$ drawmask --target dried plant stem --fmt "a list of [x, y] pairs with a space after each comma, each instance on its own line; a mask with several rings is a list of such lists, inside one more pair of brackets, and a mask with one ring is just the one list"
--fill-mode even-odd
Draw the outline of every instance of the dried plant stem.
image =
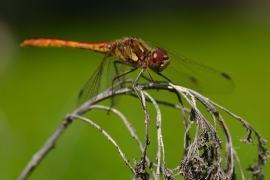
[[[76, 109], [62, 121], [62, 123], [40, 149], [37, 153], [35, 153], [21, 174], [18, 179], [21, 180], [26, 179], [30, 174], [53, 148], [56, 142], [61, 136], [66, 129], [75, 119], [79, 119], [88, 122], [97, 129], [101, 131], [104, 136], [108, 138], [117, 149], [120, 155], [133, 174], [135, 180], [147, 180], [151, 179], [159, 180], [162, 173], [164, 179], [169, 180], [175, 179], [176, 176], [182, 175], [186, 180], [199, 179], [207, 179], [211, 180], [222, 179], [236, 179], [235, 164], [235, 159], [238, 163], [242, 179], [245, 179], [241, 166], [240, 161], [233, 147], [233, 139], [222, 115], [214, 108], [217, 107], [229, 114], [233, 118], [238, 119], [246, 129], [247, 135], [242, 139], [242, 143], [253, 144], [253, 139], [250, 133], [254, 132], [258, 142], [258, 158], [256, 164], [248, 167], [248, 169], [252, 174], [252, 179], [264, 179], [263, 168], [269, 156], [269, 151], [265, 148], [266, 140], [264, 140], [256, 129], [240, 117], [198, 93], [189, 89], [180, 86], [176, 86], [170, 83], [166, 85], [152, 83], [135, 86], [138, 97], [131, 93], [135, 90], [133, 87], [122, 88], [112, 92], [113, 87], [86, 102]], [[95, 108], [109, 110], [118, 115], [125, 125], [130, 134], [136, 141], [141, 152], [141, 161], [136, 163], [132, 166], [115, 140], [104, 130], [96, 123], [82, 116], [85, 112]], [[183, 138], [184, 142], [183, 157], [179, 156], [179, 152], [175, 154], [176, 158], [182, 158], [181, 162], [176, 168], [170, 169], [166, 168], [165, 151], [165, 147], [162, 135], [162, 120], [161, 111], [158, 105], [162, 105], [174, 108], [179, 109], [180, 116], [174, 118], [179, 118], [183, 123], [185, 130]], [[145, 131], [144, 138], [144, 144], [140, 141], [131, 124], [120, 111], [113, 108], [94, 104], [111, 97], [124, 94], [128, 94], [138, 98], [141, 102], [143, 110]], [[154, 164], [148, 156], [148, 147], [150, 144], [150, 136], [149, 132], [150, 120], [146, 102], [150, 102], [155, 108], [157, 114], [156, 118], [157, 136], [157, 147], [156, 158], [157, 164]], [[152, 89], [167, 90], [175, 93], [179, 104], [176, 105], [165, 101], [160, 101], [151, 97], [145, 90]], [[199, 103], [203, 104], [205, 108], [210, 114], [211, 120], [207, 119], [197, 105]], [[226, 142], [222, 142], [217, 131], [217, 126], [220, 126], [223, 134]], [[222, 157], [221, 148], [222, 143], [226, 145], [226, 154]], [[195, 134], [191, 136], [190, 129], [195, 126]], [[187, 108], [183, 105], [182, 98], [191, 108]], [[147, 168], [150, 168], [151, 176], [147, 174]], [[127, 80], [119, 83], [128, 83], [133, 81]], [[222, 168], [224, 163], [227, 168]], [[154, 168], [156, 165], [156, 171]], [[175, 173], [172, 171], [178, 171]]]

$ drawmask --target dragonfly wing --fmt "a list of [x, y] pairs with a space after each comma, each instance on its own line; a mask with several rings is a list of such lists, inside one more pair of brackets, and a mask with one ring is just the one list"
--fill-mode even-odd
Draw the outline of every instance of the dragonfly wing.
[[[117, 77], [117, 76], [122, 74], [126, 69], [126, 66], [128, 66], [121, 61], [116, 59], [111, 58], [110, 62], [107, 69], [107, 87], [111, 87], [112, 85], [124, 80], [125, 78], [124, 74], [123, 76], [119, 76], [118, 78], [115, 79], [115, 77]], [[118, 89], [120, 87], [115, 87], [114, 90]]]
[[100, 89], [102, 76], [103, 76], [104, 66], [107, 60], [106, 60], [109, 55], [109, 51], [103, 58], [99, 66], [92, 76], [90, 78], [86, 83], [80, 92], [78, 98], [78, 104], [80, 105], [87, 101], [88, 100], [98, 95]]
[[[191, 60], [167, 48], [163, 47], [168, 53], [170, 59], [170, 63], [167, 68], [160, 73], [172, 82], [172, 83], [186, 87], [197, 91], [214, 93], [221, 94], [232, 92], [234, 88], [234, 83], [230, 76], [223, 72], [207, 66], [197, 62]], [[149, 42], [149, 45], [155, 48], [162, 47], [162, 46], [156, 43]]]
[[[231, 80], [230, 76], [223, 72], [207, 66], [188, 59], [178, 54], [172, 53], [169, 54], [169, 55], [171, 59], [171, 63], [167, 71], [173, 73], [172, 78], [172, 82], [174, 82], [182, 86], [181, 81], [187, 82], [186, 83], [187, 87], [204, 92], [217, 93], [227, 93], [231, 92], [234, 88], [234, 84], [232, 78]], [[164, 71], [164, 76], [166, 73], [166, 68]], [[185, 86], [185, 84], [182, 85]]]

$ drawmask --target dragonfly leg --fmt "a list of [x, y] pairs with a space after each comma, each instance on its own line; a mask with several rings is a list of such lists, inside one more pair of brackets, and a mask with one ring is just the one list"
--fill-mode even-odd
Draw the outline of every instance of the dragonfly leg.
[[168, 81], [172, 83], [172, 81], [168, 78], [162, 74], [161, 73], [157, 73], [158, 75], [162, 77]]
[[[115, 69], [117, 75], [114, 77], [113, 76], [112, 83], [112, 87], [111, 89], [113, 94], [114, 90], [114, 85], [116, 80], [119, 79], [124, 76], [138, 69], [139, 68], [135, 67], [120, 74], [119, 73], [118, 69], [116, 64], [118, 63], [121, 64], [125, 64], [120, 61], [114, 61], [114, 65]], [[113, 107], [114, 103], [114, 100], [112, 95], [111, 103], [111, 107]], [[123, 87], [122, 83], [120, 86]]]
[[[131, 66], [128, 64], [126, 64], [121, 61], [116, 60], [115, 62], [114, 60], [114, 66], [116, 74], [115, 78], [114, 76], [112, 80], [112, 85], [115, 84], [115, 80], [119, 79], [120, 81], [120, 78], [138, 69], [137, 67], [132, 66], [133, 68], [129, 70], [125, 71], [120, 74], [121, 70], [120, 71], [119, 73], [119, 67], [118, 69], [117, 64], [121, 64], [125, 66]], [[121, 87], [123, 87], [122, 85], [121, 83]]]
[[138, 85], [138, 82], [140, 78], [145, 70], [146, 69], [141, 69], [140, 73], [139, 74], [135, 80], [133, 86], [134, 90], [136, 93], [139, 99], [141, 100], [141, 96], [139, 94], [138, 90], [136, 88], [140, 87], [136, 85]]
[[[138, 69], [137, 67], [132, 69], [131, 69], [124, 72], [115, 76], [112, 80], [112, 85], [113, 85], [115, 80], [130, 73]], [[112, 86], [112, 88], [113, 88], [113, 87]]]
[[146, 76], [143, 74], [142, 73], [141, 77], [149, 82], [151, 82], [151, 79], [150, 79]]
[[149, 78], [150, 82], [154, 83], [154, 82], [153, 78], [152, 78], [150, 73], [149, 73], [148, 69], [146, 69], [146, 73]]

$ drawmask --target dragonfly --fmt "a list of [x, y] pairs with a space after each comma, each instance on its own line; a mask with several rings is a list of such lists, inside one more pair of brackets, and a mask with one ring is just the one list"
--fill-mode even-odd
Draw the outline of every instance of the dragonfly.
[[[111, 75], [108, 81], [110, 85], [113, 85], [117, 79], [124, 79], [125, 75], [129, 74], [139, 69], [140, 70], [134, 82], [133, 86], [135, 87], [138, 83], [140, 76], [144, 77], [153, 83], [158, 82], [153, 79], [151, 75], [156, 74], [164, 80], [178, 85], [182, 85], [192, 89], [210, 92], [219, 92], [217, 93], [230, 92], [233, 88], [233, 81], [230, 76], [223, 72], [186, 58], [183, 56], [171, 50], [165, 50], [166, 48], [156, 44], [148, 42], [136, 37], [129, 37], [120, 39], [113, 42], [101, 42], [91, 43], [66, 40], [43, 38], [31, 38], [24, 40], [21, 44], [21, 46], [50, 47], [61, 47], [76, 48], [95, 51], [104, 54], [104, 56], [99, 66], [79, 93], [79, 102], [82, 103], [89, 99], [94, 98], [99, 92], [101, 84], [101, 80], [103, 76], [106, 62], [109, 70], [113, 69], [114, 73], [106, 73]], [[125, 67], [131, 67], [128, 69]], [[146, 78], [144, 75], [145, 72]]]

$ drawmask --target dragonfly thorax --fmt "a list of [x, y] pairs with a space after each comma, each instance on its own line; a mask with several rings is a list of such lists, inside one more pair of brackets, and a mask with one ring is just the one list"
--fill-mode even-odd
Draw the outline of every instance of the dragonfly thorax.
[[127, 39], [119, 40], [110, 47], [110, 52], [109, 50], [110, 55], [123, 62], [132, 66], [140, 68], [147, 68], [147, 60], [151, 55], [151, 51], [145, 42], [138, 38], [125, 38]]

